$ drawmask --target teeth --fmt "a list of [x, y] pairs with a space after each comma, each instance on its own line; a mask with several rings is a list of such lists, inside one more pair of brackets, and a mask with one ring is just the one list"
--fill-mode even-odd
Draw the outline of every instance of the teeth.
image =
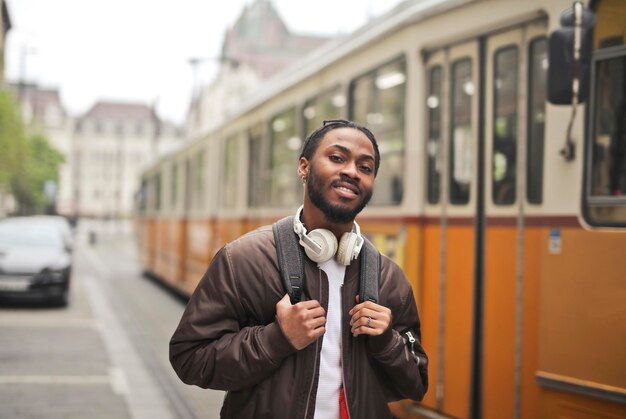
[[354, 191], [345, 187], [339, 186], [336, 188], [350, 193], [355, 193]]

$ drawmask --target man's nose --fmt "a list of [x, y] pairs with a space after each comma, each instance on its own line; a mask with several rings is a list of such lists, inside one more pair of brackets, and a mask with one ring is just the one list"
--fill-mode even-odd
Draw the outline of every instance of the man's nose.
[[348, 161], [344, 166], [342, 172], [343, 173], [347, 176], [353, 179], [358, 179], [359, 177], [359, 173], [357, 165], [357, 163], [352, 161]]

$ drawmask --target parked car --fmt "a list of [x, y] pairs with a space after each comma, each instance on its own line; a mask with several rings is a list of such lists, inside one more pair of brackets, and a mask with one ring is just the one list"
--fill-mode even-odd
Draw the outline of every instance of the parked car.
[[71, 251], [72, 244], [66, 234], [58, 219], [43, 217], [16, 217], [0, 220], [0, 301], [45, 302], [63, 306], [68, 304], [70, 279], [72, 262]]
[[[69, 251], [73, 251], [74, 243], [74, 231], [68, 219], [62, 216], [56, 215], [38, 215], [34, 216], [24, 217], [28, 220], [39, 222], [49, 222], [56, 226], [60, 231], [63, 237], [64, 242]], [[17, 217], [13, 219], [18, 219]]]

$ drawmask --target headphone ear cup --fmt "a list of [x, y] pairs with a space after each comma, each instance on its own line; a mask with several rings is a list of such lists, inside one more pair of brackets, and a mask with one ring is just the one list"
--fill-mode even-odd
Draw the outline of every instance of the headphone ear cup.
[[324, 229], [315, 229], [307, 234], [308, 238], [317, 243], [321, 247], [321, 251], [318, 255], [310, 248], [308, 246], [304, 246], [305, 252], [309, 258], [315, 262], [322, 263], [332, 258], [335, 254], [338, 246], [337, 244], [337, 240], [334, 234], [328, 230]]
[[355, 248], [358, 239], [358, 235], [352, 232], [347, 232], [342, 235], [337, 252], [336, 259], [339, 264], [346, 265], [350, 265], [351, 261], [352, 261]]

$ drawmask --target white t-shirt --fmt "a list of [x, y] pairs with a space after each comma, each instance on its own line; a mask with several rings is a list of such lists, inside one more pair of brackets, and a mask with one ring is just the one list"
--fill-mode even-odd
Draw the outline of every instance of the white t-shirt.
[[318, 263], [318, 267], [327, 274], [329, 286], [329, 294], [328, 309], [326, 315], [326, 327], [321, 350], [319, 383], [318, 384], [314, 419], [340, 419], [340, 408], [339, 401], [342, 384], [341, 342], [342, 330], [341, 320], [342, 316], [341, 297], [341, 290], [344, 280], [346, 266], [340, 264], [332, 258], [326, 262]]

